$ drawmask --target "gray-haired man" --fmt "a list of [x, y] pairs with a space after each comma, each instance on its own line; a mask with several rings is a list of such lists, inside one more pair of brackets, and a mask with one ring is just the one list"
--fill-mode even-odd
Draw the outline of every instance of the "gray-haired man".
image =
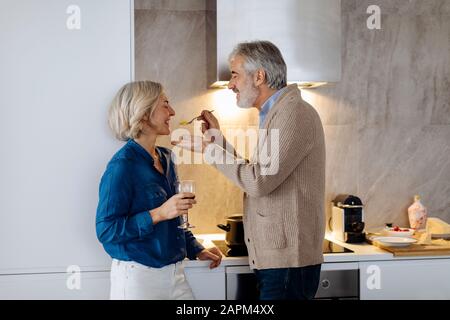
[[[316, 111], [302, 99], [300, 92], [296, 84], [287, 86], [286, 65], [279, 49], [273, 44], [267, 41], [239, 43], [230, 56], [231, 78], [227, 87], [237, 94], [237, 106], [244, 108], [256, 107], [259, 111], [260, 128], [267, 130], [269, 136], [272, 129], [279, 133], [279, 153], [270, 157], [278, 162], [278, 172], [269, 175], [264, 173], [264, 165], [258, 162], [240, 161], [236, 152], [216, 143], [204, 142], [204, 154], [223, 154], [224, 158], [236, 157], [237, 162], [210, 163], [244, 191], [244, 221], [245, 239], [249, 254], [249, 264], [256, 274], [261, 299], [313, 299], [317, 290], [323, 258], [322, 249], [325, 225], [324, 218], [325, 148], [322, 123]], [[221, 129], [217, 120], [209, 111], [202, 111], [202, 130]]]

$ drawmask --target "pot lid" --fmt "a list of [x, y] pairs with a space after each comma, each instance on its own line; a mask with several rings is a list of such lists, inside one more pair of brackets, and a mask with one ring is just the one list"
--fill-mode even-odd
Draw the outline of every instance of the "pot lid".
[[229, 220], [241, 220], [243, 219], [243, 215], [241, 214], [233, 214], [235, 215], [227, 216], [226, 219]]

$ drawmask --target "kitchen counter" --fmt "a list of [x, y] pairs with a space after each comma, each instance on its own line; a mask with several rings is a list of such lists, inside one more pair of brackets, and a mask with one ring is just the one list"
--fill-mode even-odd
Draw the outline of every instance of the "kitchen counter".
[[[206, 248], [213, 247], [214, 245], [211, 240], [225, 240], [225, 233], [219, 233], [217, 234], [194, 234], [198, 241]], [[248, 256], [234, 257], [227, 257], [223, 256], [221, 264], [219, 267], [242, 265], [248, 265]], [[209, 261], [191, 260], [185, 260], [185, 267], [199, 267], [203, 266], [207, 267], [210, 263]]]
[[[339, 241], [335, 239], [329, 234], [325, 238], [353, 251], [352, 253], [328, 253], [324, 254], [324, 263], [334, 263], [376, 261], [404, 260], [425, 259], [449, 259], [450, 256], [431, 256], [409, 257], [394, 257], [393, 254], [382, 249], [367, 243], [357, 244], [350, 244]], [[195, 234], [196, 238], [207, 248], [213, 246], [212, 240], [225, 240], [225, 233], [219, 233], [217, 234]], [[243, 265], [248, 265], [248, 257], [223, 257], [221, 267]], [[185, 267], [200, 267], [209, 265], [209, 261], [191, 260], [186, 260]]]
[[[352, 253], [325, 253], [322, 268], [324, 279], [333, 283], [339, 285], [335, 275], [342, 271], [352, 271], [357, 270], [359, 287], [359, 299], [364, 300], [417, 299], [450, 300], [450, 282], [442, 280], [450, 277], [450, 255], [434, 256], [418, 256], [396, 257], [391, 253], [367, 243], [357, 244], [349, 244], [336, 240], [328, 234], [325, 238], [353, 251]], [[249, 268], [248, 257], [223, 257], [221, 265], [214, 269], [208, 269], [210, 261], [186, 260], [185, 269], [186, 276], [193, 290], [195, 296], [199, 299], [227, 299], [234, 294], [228, 292], [228, 281], [234, 281], [236, 273], [243, 277], [252, 273]], [[197, 239], [206, 247], [213, 246], [212, 240], [224, 240], [226, 234], [196, 234]]]

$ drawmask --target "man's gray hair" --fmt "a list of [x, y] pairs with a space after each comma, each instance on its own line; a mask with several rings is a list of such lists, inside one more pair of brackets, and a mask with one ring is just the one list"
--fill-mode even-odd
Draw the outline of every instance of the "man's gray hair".
[[239, 43], [234, 49], [229, 56], [230, 61], [237, 55], [244, 57], [245, 62], [243, 66], [247, 73], [252, 74], [259, 69], [263, 69], [265, 72], [267, 84], [271, 89], [280, 89], [286, 86], [287, 82], [287, 70], [285, 62], [279, 49], [272, 43], [268, 41], [255, 41], [251, 42], [247, 42]]

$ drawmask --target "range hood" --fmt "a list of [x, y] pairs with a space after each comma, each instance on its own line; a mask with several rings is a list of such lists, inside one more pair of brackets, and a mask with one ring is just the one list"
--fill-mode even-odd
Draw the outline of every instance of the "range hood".
[[315, 87], [330, 82], [340, 81], [341, 73], [341, 0], [212, 0], [207, 2], [209, 10], [207, 16], [207, 41], [208, 85], [212, 87], [221, 87], [226, 86], [230, 77], [228, 57], [236, 44], [243, 41], [268, 40], [274, 43], [281, 51], [287, 65], [287, 73], [288, 83], [296, 83], [301, 87]]

